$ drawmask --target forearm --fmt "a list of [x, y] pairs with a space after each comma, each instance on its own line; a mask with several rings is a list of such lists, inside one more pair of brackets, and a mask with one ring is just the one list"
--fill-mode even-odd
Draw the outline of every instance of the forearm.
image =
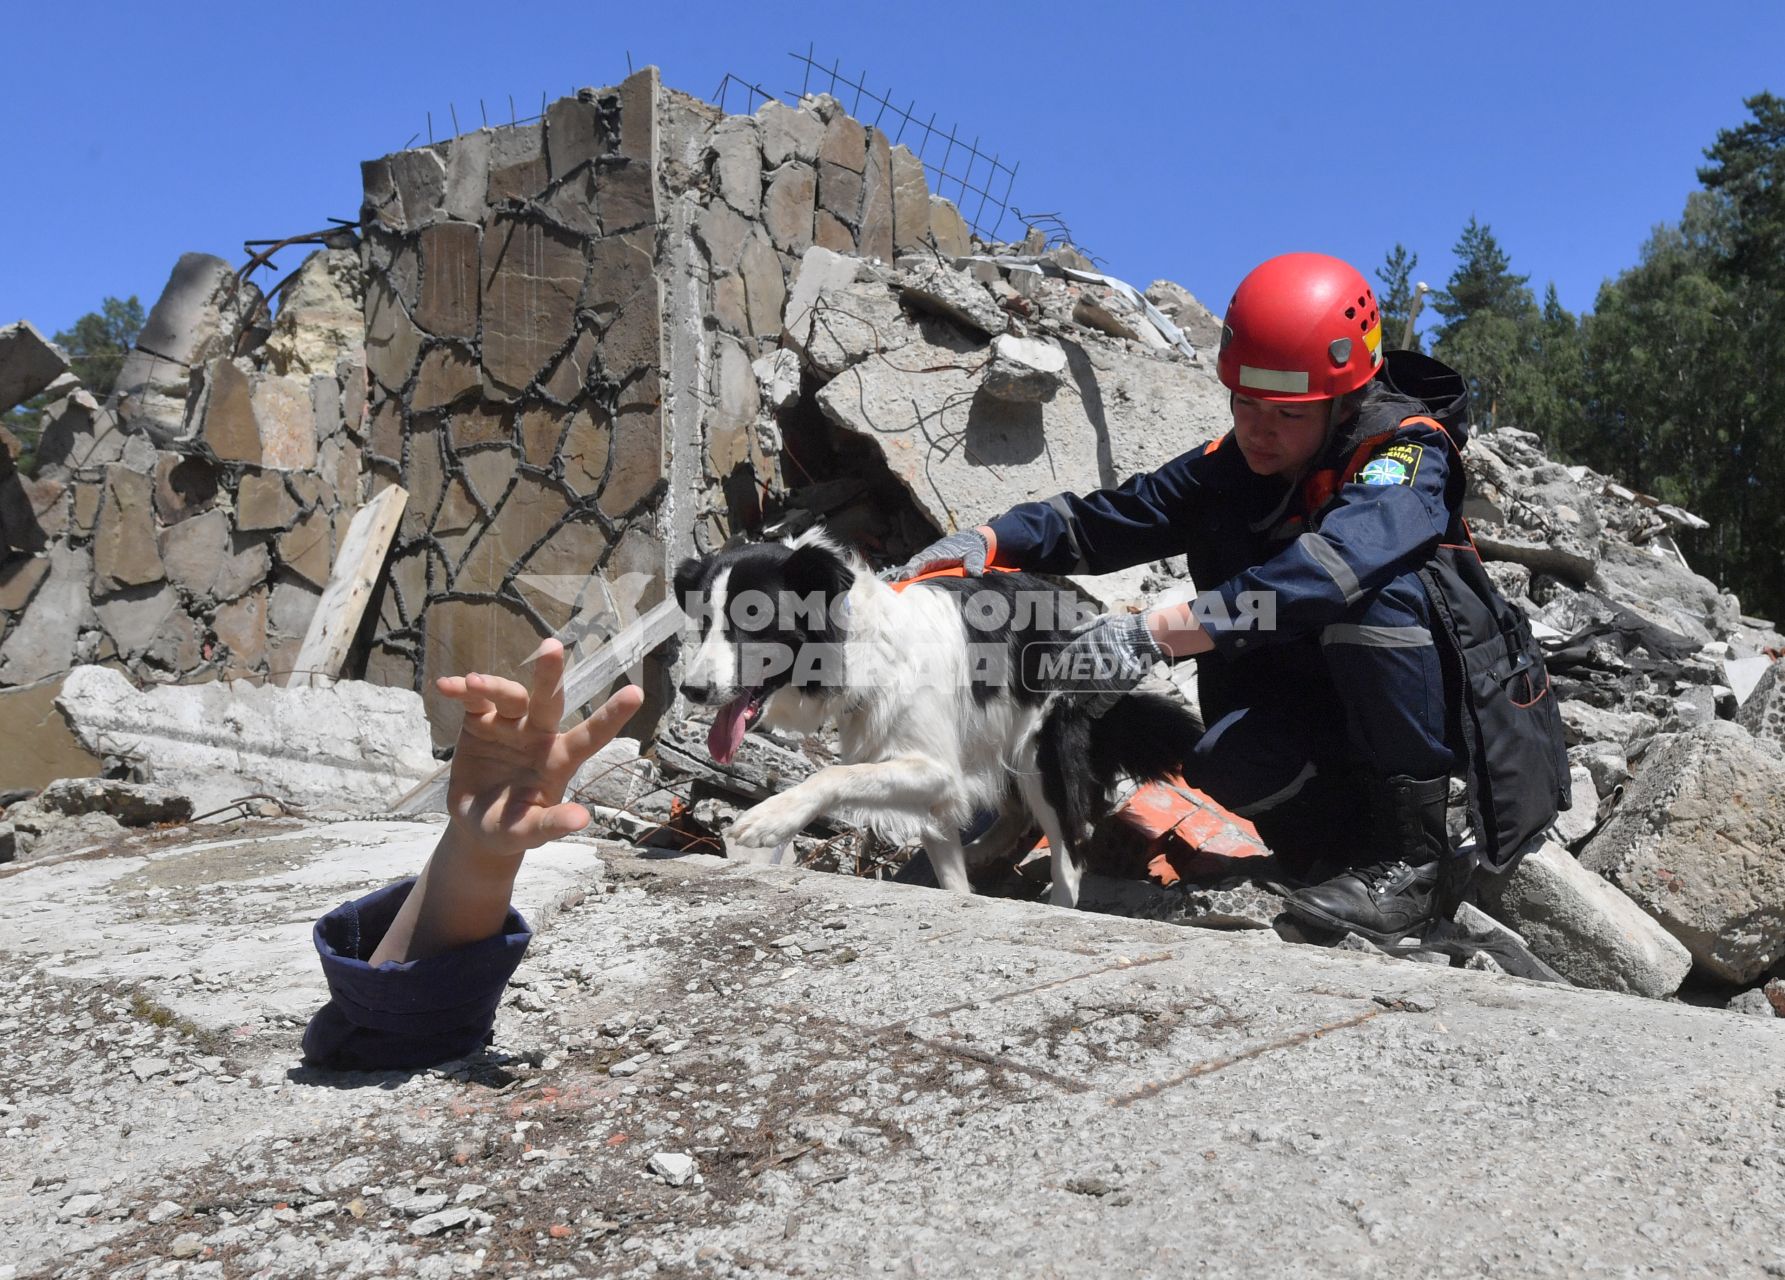
[[1173, 660], [1208, 652], [1213, 649], [1213, 641], [1196, 621], [1191, 601], [1154, 609], [1147, 614], [1146, 621], [1148, 632], [1164, 653]]
[[493, 936], [502, 929], [509, 907], [513, 885], [523, 856], [487, 853], [461, 832], [458, 825], [449, 823], [420, 877], [368, 961], [372, 965], [421, 959]]

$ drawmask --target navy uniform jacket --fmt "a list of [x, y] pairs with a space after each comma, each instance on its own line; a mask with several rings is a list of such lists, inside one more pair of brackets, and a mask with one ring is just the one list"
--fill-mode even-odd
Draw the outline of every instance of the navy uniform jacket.
[[[1106, 573], [1182, 553], [1199, 588], [1197, 615], [1215, 647], [1201, 662], [1198, 685], [1210, 720], [1246, 704], [1305, 700], [1311, 678], [1304, 646], [1371, 592], [1425, 564], [1442, 541], [1461, 539], [1462, 476], [1440, 427], [1402, 421], [1427, 412], [1426, 406], [1374, 381], [1354, 419], [1341, 425], [1302, 485], [1251, 473], [1231, 434], [1112, 489], [1022, 504], [988, 522], [996, 540], [994, 559], [1005, 566], [1050, 573]], [[1259, 629], [1256, 610], [1244, 607], [1250, 593], [1271, 593], [1275, 603], [1275, 629]], [[1321, 493], [1317, 476], [1345, 468], [1363, 442], [1382, 437], [1350, 475], [1334, 474], [1331, 495]]]

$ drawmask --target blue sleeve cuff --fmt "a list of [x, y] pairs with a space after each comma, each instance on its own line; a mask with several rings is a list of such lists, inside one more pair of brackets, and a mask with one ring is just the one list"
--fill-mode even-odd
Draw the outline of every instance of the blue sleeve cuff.
[[1223, 657], [1236, 658], [1270, 645], [1280, 639], [1276, 634], [1275, 600], [1254, 595], [1243, 598], [1238, 580], [1230, 580], [1219, 586], [1200, 592], [1191, 605], [1199, 624], [1211, 641], [1214, 652]]
[[533, 933], [519, 913], [510, 907], [499, 934], [422, 960], [383, 963], [375, 968], [367, 962], [416, 883], [412, 877], [337, 907], [315, 923], [313, 936], [331, 998], [311, 1019], [303, 1038], [304, 1060], [310, 1065], [339, 1070], [371, 1070], [418, 1067], [474, 1053], [487, 1043], [505, 987], [524, 955]]

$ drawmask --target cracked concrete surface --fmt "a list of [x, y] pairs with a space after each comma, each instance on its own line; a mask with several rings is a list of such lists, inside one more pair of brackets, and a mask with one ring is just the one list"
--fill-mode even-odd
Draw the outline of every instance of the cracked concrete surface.
[[[1778, 1025], [1697, 1008], [1285, 944], [1263, 933], [1217, 933], [698, 857], [642, 857], [624, 846], [561, 842], [531, 855], [517, 898], [539, 932], [484, 1055], [422, 1073], [321, 1074], [296, 1063], [300, 1024], [324, 994], [308, 941], [309, 921], [344, 898], [417, 868], [438, 833], [425, 823], [282, 823], [233, 832], [136, 837], [102, 856], [18, 869], [0, 882], [10, 916], [0, 1033], [0, 1275], [973, 1275], [1778, 1273], [1785, 1268], [1785, 1036]], [[692, 1155], [699, 1180], [672, 1187], [646, 1168], [656, 1153]]]

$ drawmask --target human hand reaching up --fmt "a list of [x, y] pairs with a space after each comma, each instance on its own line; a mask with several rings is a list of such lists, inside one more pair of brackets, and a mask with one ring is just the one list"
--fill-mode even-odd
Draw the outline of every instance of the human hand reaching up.
[[547, 640], [534, 657], [531, 689], [519, 682], [476, 673], [436, 681], [439, 692], [464, 706], [465, 715], [450, 771], [447, 801], [449, 822], [430, 859], [367, 961], [372, 965], [419, 960], [490, 936], [500, 930], [508, 913], [514, 882], [525, 851], [586, 827], [591, 816], [581, 804], [563, 802], [564, 790], [580, 765], [614, 737], [642, 704], [642, 691], [633, 685], [616, 692], [592, 715], [569, 730], [558, 732], [564, 711], [564, 650], [557, 640]]
[[581, 804], [563, 801], [564, 790], [580, 766], [614, 737], [642, 704], [643, 692], [634, 685], [620, 689], [589, 717], [570, 729], [558, 731], [564, 712], [563, 677], [566, 659], [561, 642], [547, 639], [534, 657], [531, 689], [516, 681], [477, 673], [438, 679], [435, 688], [464, 707], [465, 714], [449, 775], [447, 806], [450, 822], [462, 842], [487, 855], [511, 857], [587, 826], [591, 815]]

